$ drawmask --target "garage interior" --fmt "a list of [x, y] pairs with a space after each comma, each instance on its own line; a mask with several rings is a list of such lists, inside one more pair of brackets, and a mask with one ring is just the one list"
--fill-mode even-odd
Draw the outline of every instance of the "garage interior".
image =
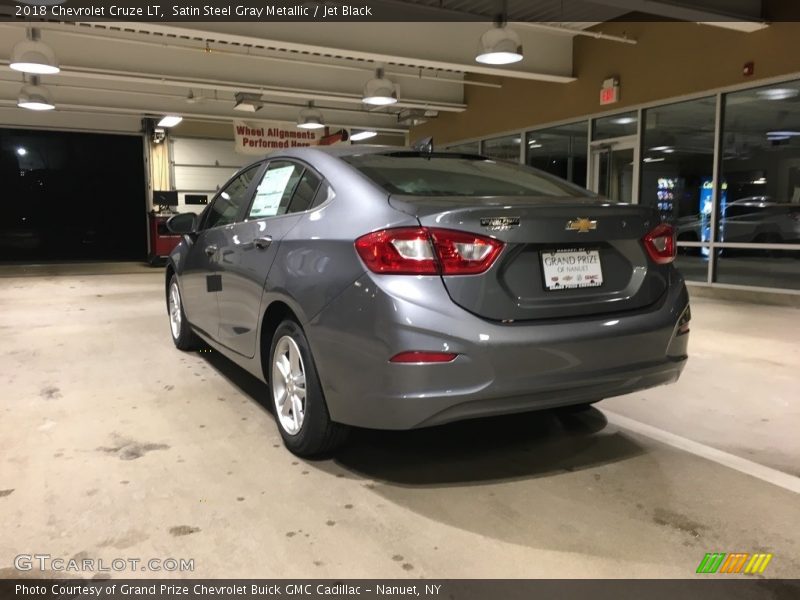
[[[525, 59], [509, 66], [486, 65], [473, 60], [478, 40], [495, 16], [494, 4], [471, 0], [374, 0], [416, 11], [417, 23], [156, 22], [0, 22], [0, 164], [3, 186], [0, 231], [0, 318], [3, 391], [0, 451], [0, 578], [60, 576], [46, 569], [20, 570], [14, 557], [37, 552], [65, 558], [166, 557], [194, 559], [194, 571], [165, 576], [208, 578], [690, 578], [707, 552], [771, 553], [769, 569], [752, 577], [800, 579], [800, 464], [800, 343], [800, 57], [794, 50], [800, 26], [783, 2], [742, 0], [726, 12], [711, 0], [684, 7], [652, 0], [643, 14], [628, 0], [584, 0], [566, 18], [554, 4], [509, 0], [505, 17], [521, 39]], [[327, 138], [402, 146], [430, 136], [439, 147], [532, 165], [617, 200], [654, 205], [678, 228], [678, 268], [689, 283], [693, 314], [689, 364], [677, 384], [603, 401], [584, 413], [552, 411], [470, 421], [411, 432], [358, 431], [345, 448], [321, 460], [302, 460], [285, 451], [271, 414], [268, 388], [213, 351], [181, 354], [171, 344], [156, 237], [164, 236], [163, 219], [177, 212], [200, 212], [235, 171], [260, 156], [237, 147], [234, 122], [294, 127], [308, 109], [324, 123]], [[11, 68], [14, 46], [29, 37], [50, 46], [61, 70], [34, 79]], [[383, 107], [363, 103], [366, 81], [389, 78], [399, 90], [397, 102]], [[23, 86], [39, 86], [52, 111], [20, 108]], [[157, 124], [171, 114], [183, 119], [172, 127]], [[133, 569], [112, 577], [145, 577]]]

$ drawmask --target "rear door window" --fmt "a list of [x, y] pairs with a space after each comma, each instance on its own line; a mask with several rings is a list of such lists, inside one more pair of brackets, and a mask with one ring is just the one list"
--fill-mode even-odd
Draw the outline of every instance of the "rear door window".
[[256, 219], [286, 214], [291, 200], [303, 173], [304, 167], [294, 162], [282, 160], [277, 160], [269, 163], [268, 167], [259, 183], [247, 216], [248, 219]]
[[297, 185], [290, 203], [288, 212], [294, 213], [308, 210], [311, 206], [320, 183], [320, 177], [308, 168], [306, 168]]

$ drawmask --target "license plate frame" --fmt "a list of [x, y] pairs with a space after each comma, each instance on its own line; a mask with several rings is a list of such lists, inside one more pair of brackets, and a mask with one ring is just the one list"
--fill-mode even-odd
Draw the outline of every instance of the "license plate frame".
[[602, 287], [604, 281], [602, 267], [601, 253], [599, 248], [573, 247], [542, 250], [540, 254], [540, 261], [545, 292], [552, 292], [581, 289], [593, 289]]

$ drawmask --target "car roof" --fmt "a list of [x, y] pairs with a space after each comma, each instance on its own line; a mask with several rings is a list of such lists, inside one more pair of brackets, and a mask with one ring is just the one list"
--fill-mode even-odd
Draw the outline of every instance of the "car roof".
[[[265, 157], [278, 156], [293, 156], [300, 158], [305, 156], [324, 155], [342, 158], [361, 155], [398, 154], [428, 156], [427, 152], [421, 151], [408, 147], [381, 145], [359, 145], [341, 144], [329, 146], [310, 146], [281, 149], [270, 153]], [[486, 158], [477, 154], [434, 150], [433, 154], [439, 156], [443, 155], [466, 156], [477, 158]]]

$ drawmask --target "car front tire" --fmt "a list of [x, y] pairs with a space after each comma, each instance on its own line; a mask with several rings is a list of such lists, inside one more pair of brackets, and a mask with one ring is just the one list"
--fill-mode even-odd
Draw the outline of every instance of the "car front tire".
[[180, 289], [178, 285], [177, 275], [172, 274], [167, 293], [167, 307], [172, 338], [175, 345], [178, 349], [186, 351], [195, 350], [200, 347], [200, 341], [192, 330], [184, 312]]
[[349, 430], [347, 426], [331, 421], [309, 345], [302, 328], [293, 320], [284, 320], [275, 331], [270, 347], [268, 377], [275, 417], [279, 431], [287, 448], [298, 456], [309, 457], [330, 453], [345, 441]]

